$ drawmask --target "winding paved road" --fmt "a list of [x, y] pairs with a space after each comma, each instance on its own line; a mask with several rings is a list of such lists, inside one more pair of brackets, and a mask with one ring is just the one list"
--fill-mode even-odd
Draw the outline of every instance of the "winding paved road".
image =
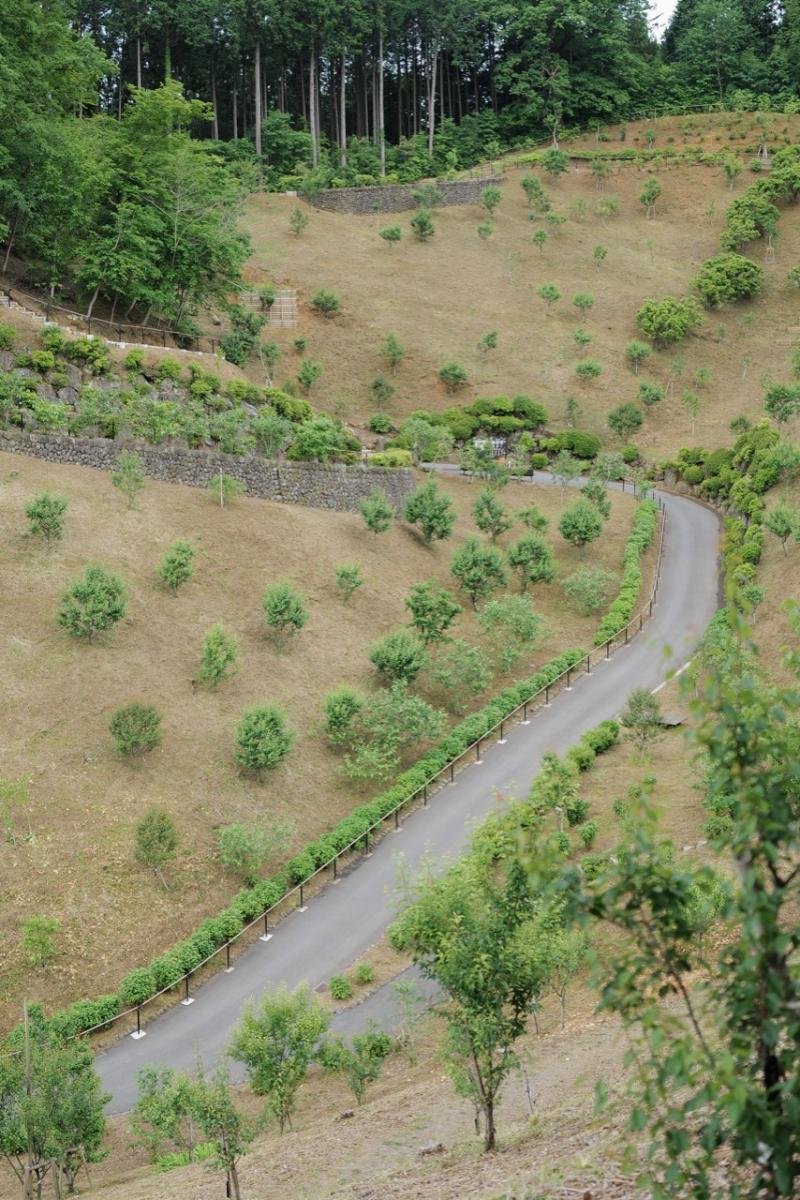
[[413, 873], [427, 854], [457, 856], [468, 840], [472, 826], [494, 808], [500, 797], [526, 794], [545, 750], [565, 751], [586, 730], [618, 713], [633, 687], [655, 687], [691, 657], [700, 636], [717, 607], [719, 523], [715, 513], [689, 499], [661, 493], [668, 514], [659, 595], [652, 619], [632, 642], [587, 674], [577, 675], [571, 692], [563, 691], [527, 725], [509, 729], [506, 743], [487, 746], [482, 765], [469, 767], [432, 797], [429, 807], [410, 813], [399, 832], [389, 834], [360, 865], [279, 925], [268, 943], [257, 941], [238, 958], [232, 974], [218, 973], [196, 990], [196, 1001], [187, 1008], [178, 1004], [146, 1025], [146, 1036], [136, 1041], [127, 1035], [95, 1061], [104, 1087], [112, 1095], [109, 1112], [127, 1112], [136, 1101], [136, 1072], [144, 1063], [191, 1070], [199, 1053], [207, 1066], [223, 1055], [230, 1032], [246, 1001], [283, 982], [292, 988], [304, 980], [313, 988], [342, 971], [378, 940], [393, 917], [398, 854]]

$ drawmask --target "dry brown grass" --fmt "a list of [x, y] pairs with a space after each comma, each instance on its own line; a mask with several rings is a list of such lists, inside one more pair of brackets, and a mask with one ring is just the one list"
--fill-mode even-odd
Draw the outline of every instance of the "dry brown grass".
[[[321, 700], [327, 690], [344, 681], [367, 688], [376, 686], [367, 651], [375, 638], [405, 623], [404, 598], [413, 582], [430, 577], [448, 582], [452, 553], [474, 529], [469, 513], [478, 485], [463, 478], [446, 482], [460, 516], [453, 539], [429, 550], [403, 525], [376, 540], [357, 514], [334, 514], [246, 498], [222, 511], [201, 491], [149, 482], [137, 511], [128, 511], [106, 474], [5, 454], [0, 461], [0, 531], [5, 563], [5, 584], [0, 600], [3, 676], [1, 779], [27, 779], [35, 842], [4, 847], [0, 864], [0, 934], [6, 942], [0, 1019], [13, 1020], [21, 994], [55, 1004], [115, 987], [122, 972], [162, 950], [224, 904], [237, 885], [214, 861], [215, 831], [221, 824], [291, 818], [296, 824], [296, 848], [347, 813], [359, 796], [337, 773], [339, 758], [326, 748], [319, 731]], [[56, 628], [54, 618], [61, 591], [93, 561], [119, 572], [131, 591], [127, 617], [98, 644], [80, 645]], [[263, 699], [283, 704], [299, 741], [283, 766], [260, 785], [238, 775], [232, 760], [234, 727], [244, 706]], [[179, 826], [182, 848], [167, 891], [132, 860], [132, 827], [152, 803], [169, 809]], [[293, 645], [282, 654], [264, 637], [259, 599], [267, 582], [289, 577], [308, 598], [312, 619]], [[118, 761], [107, 728], [112, 712], [135, 699], [155, 703], [164, 715], [162, 747], [134, 764]], [[566, 646], [589, 644], [594, 623], [565, 608], [558, 585], [535, 588], [534, 597], [547, 622], [540, 650], [518, 671], [519, 677]], [[241, 670], [215, 693], [192, 689], [203, 633], [221, 618], [241, 642]], [[19, 922], [36, 911], [61, 919], [58, 962], [44, 974], [29, 970], [18, 952]], [[69, 499], [64, 541], [48, 549], [25, 535], [24, 503], [45, 487]], [[155, 569], [167, 546], [180, 535], [199, 545], [198, 576], [175, 597], [159, 587]], [[550, 517], [560, 573], [575, 569], [581, 554], [563, 543], [554, 526], [562, 506], [558, 490], [514, 486], [503, 495], [510, 508], [537, 501]], [[613, 496], [614, 513], [594, 560], [618, 569], [633, 510], [629, 497]], [[367, 581], [348, 608], [335, 595], [334, 565], [361, 561]], [[465, 610], [458, 632], [477, 638], [474, 616]]]
[[[762, 376], [788, 377], [790, 348], [800, 335], [796, 297], [784, 284], [785, 273], [800, 257], [800, 224], [797, 207], [782, 211], [776, 265], [765, 264], [766, 290], [757, 302], [708, 314], [701, 332], [673, 350], [656, 352], [636, 377], [625, 365], [624, 346], [638, 335], [633, 316], [645, 297], [685, 292], [700, 263], [716, 252], [730, 195], [720, 166], [665, 166], [660, 173], [663, 189], [655, 220], [646, 220], [639, 198], [645, 176], [632, 165], [615, 165], [603, 191], [619, 196], [621, 215], [604, 222], [594, 214], [599, 195], [588, 165], [580, 164], [548, 189], [555, 210], [565, 215], [579, 198], [590, 207], [585, 220], [569, 220], [541, 253], [530, 241], [533, 230], [519, 183], [527, 168], [510, 168], [492, 239], [484, 243], [475, 232], [481, 216], [476, 206], [436, 211], [437, 235], [424, 245], [410, 237], [407, 213], [348, 216], [314, 211], [307, 231], [297, 239], [288, 230], [288, 216], [297, 200], [273, 194], [252, 197], [245, 222], [255, 244], [249, 272], [256, 279], [272, 278], [297, 288], [301, 299], [299, 330], [271, 332], [284, 350], [276, 377], [293, 378], [301, 361], [291, 344], [297, 333], [308, 338], [308, 354], [323, 363], [324, 375], [312, 390], [312, 401], [359, 427], [374, 409], [367, 390], [375, 375], [386, 370], [380, 348], [389, 331], [397, 334], [408, 355], [393, 381], [398, 391], [386, 410], [397, 419], [418, 408], [439, 409], [483, 395], [527, 393], [543, 402], [558, 429], [567, 395], [575, 395], [584, 410], [580, 424], [614, 443], [605, 423], [608, 412], [620, 402], [636, 398], [639, 378], [670, 385], [670, 364], [680, 353], [684, 370], [665, 400], [649, 413], [638, 441], [647, 455], [659, 457], [689, 443], [717, 446], [729, 440], [728, 422], [741, 412], [756, 417], [762, 408]], [[574, 330], [583, 323], [596, 339], [587, 353], [602, 362], [603, 376], [584, 386], [575, 377]], [[693, 439], [691, 421], [679, 400], [701, 366], [711, 371], [711, 382], [700, 391], [701, 407]], [[436, 376], [437, 368], [454, 358], [469, 371], [469, 385], [454, 397], [448, 396]], [[331, 321], [314, 315], [308, 303], [319, 287], [335, 291], [342, 301], [342, 314]], [[585, 323], [579, 320], [571, 298], [579, 290], [590, 290], [597, 302]], [[393, 248], [377, 237], [379, 228], [394, 221], [404, 227], [404, 242]], [[563, 297], [549, 312], [535, 292], [545, 282], [556, 283]], [[489, 330], [499, 331], [499, 348], [485, 356], [477, 350], [478, 339]], [[591, 257], [596, 243], [608, 247], [606, 263], [598, 270]], [[746, 169], [736, 183], [736, 196], [755, 178]], [[756, 242], [749, 251], [760, 263], [765, 247]]]

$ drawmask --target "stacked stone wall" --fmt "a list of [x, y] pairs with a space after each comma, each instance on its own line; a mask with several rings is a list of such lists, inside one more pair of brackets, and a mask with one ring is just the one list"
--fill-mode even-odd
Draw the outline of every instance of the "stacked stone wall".
[[[413, 192], [417, 185], [387, 185], [332, 189], [321, 192], [312, 201], [315, 207], [328, 211], [356, 215], [378, 212], [396, 212], [414, 209], [417, 205], [413, 198]], [[488, 186], [501, 184], [504, 180], [497, 175], [484, 178], [436, 183], [443, 196], [442, 205], [447, 206], [456, 205], [479, 204], [482, 191]]]
[[376, 487], [382, 488], [397, 512], [401, 512], [406, 496], [416, 487], [412, 470], [266, 460], [255, 455], [240, 457], [208, 451], [117, 442], [112, 440], [0, 429], [0, 451], [29, 455], [52, 462], [84, 466], [109, 471], [114, 470], [120, 451], [133, 448], [141, 456], [148, 478], [205, 489], [220, 470], [240, 481], [249, 495], [276, 501], [335, 511], [356, 511], [361, 500]]

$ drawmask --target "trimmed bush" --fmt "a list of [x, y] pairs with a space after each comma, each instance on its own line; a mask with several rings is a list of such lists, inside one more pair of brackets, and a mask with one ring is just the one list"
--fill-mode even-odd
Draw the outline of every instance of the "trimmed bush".
[[237, 727], [235, 759], [238, 765], [254, 772], [258, 777], [265, 770], [275, 769], [286, 756], [294, 743], [295, 735], [287, 728], [283, 711], [275, 705], [253, 705], [245, 710]]
[[706, 306], [710, 308], [718, 308], [727, 303], [733, 303], [752, 298], [760, 292], [763, 286], [763, 270], [751, 260], [739, 254], [731, 252], [721, 254], [705, 261], [692, 282], [692, 286]]
[[141, 967], [133, 969], [121, 981], [119, 992], [120, 997], [124, 1004], [132, 1007], [138, 1005], [151, 998], [157, 989], [154, 977], [150, 968]]
[[345, 976], [332, 976], [329, 982], [329, 987], [330, 993], [333, 999], [339, 1001], [344, 1001], [350, 999], [353, 994], [353, 986], [349, 979]]
[[133, 703], [116, 711], [109, 724], [109, 729], [114, 739], [118, 753], [125, 758], [151, 751], [161, 743], [160, 715], [154, 706]]
[[56, 622], [72, 636], [90, 639], [114, 625], [126, 614], [127, 602], [123, 582], [99, 566], [88, 567], [82, 579], [77, 581], [63, 594]]

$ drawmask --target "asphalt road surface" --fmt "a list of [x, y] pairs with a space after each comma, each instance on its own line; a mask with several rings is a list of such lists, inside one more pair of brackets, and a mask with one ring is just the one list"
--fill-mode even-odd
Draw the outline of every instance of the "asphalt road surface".
[[[549, 708], [539, 710], [527, 726], [517, 725], [508, 730], [506, 744], [487, 744], [482, 763], [465, 769], [432, 797], [428, 808], [410, 812], [399, 832], [386, 835], [369, 858], [308, 902], [307, 911], [293, 913], [277, 926], [269, 943], [256, 942], [239, 956], [231, 973], [218, 973], [195, 990], [195, 1002], [187, 1007], [178, 1004], [143, 1026], [147, 1035], [137, 1040], [127, 1035], [95, 1060], [104, 1088], [112, 1095], [109, 1112], [127, 1112], [136, 1101], [136, 1073], [144, 1063], [191, 1070], [199, 1055], [207, 1068], [224, 1055], [230, 1034], [246, 1001], [283, 982], [292, 988], [304, 980], [313, 988], [346, 969], [380, 938], [395, 914], [398, 855], [412, 873], [428, 855], [456, 857], [464, 848], [473, 826], [506, 798], [526, 795], [545, 750], [566, 751], [586, 730], [619, 713], [633, 687], [654, 688], [690, 658], [718, 603], [718, 519], [712, 511], [686, 498], [662, 493], [667, 519], [659, 595], [652, 619], [632, 642], [585, 674], [576, 674], [572, 690], [559, 693]], [[345, 1029], [357, 1018], [361, 1005], [341, 1024]], [[374, 1001], [363, 1009], [376, 1016]]]

